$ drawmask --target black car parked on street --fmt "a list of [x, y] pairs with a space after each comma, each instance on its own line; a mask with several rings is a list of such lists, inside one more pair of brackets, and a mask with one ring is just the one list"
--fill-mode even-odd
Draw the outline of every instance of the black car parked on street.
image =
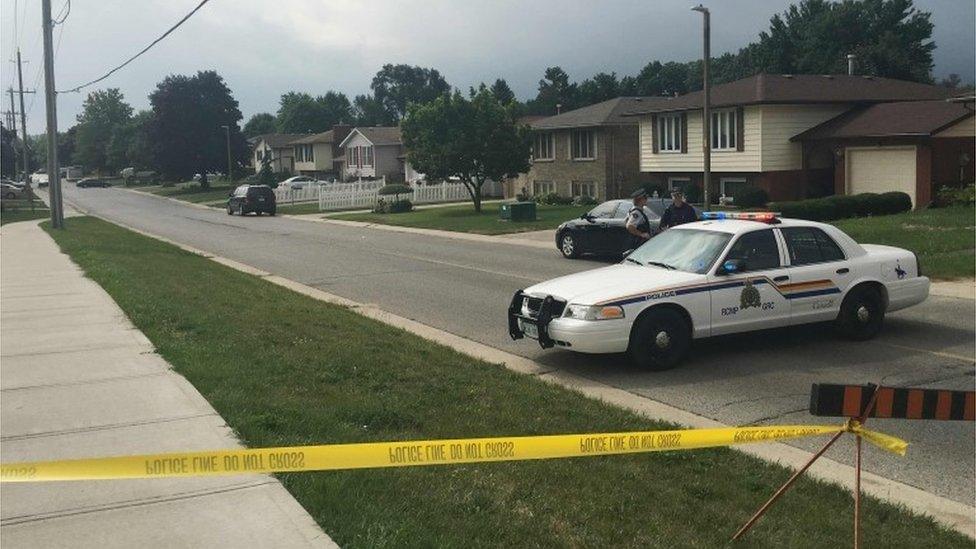
[[230, 195], [227, 205], [227, 212], [229, 216], [235, 213], [242, 215], [252, 212], [257, 214], [266, 213], [273, 216], [276, 212], [276, 199], [273, 190], [269, 187], [265, 185], [241, 185], [234, 190]]
[[[575, 258], [585, 254], [612, 255], [619, 255], [632, 248], [632, 238], [626, 229], [627, 216], [634, 203], [628, 199], [618, 199], [604, 202], [578, 218], [565, 222], [558, 227], [556, 233], [556, 245], [565, 258]], [[643, 209], [651, 225], [651, 235], [657, 234], [660, 220], [660, 215], [654, 211], [650, 203]]]
[[97, 178], [86, 178], [79, 180], [76, 184], [76, 188], [84, 188], [97, 187], [106, 188], [111, 186], [109, 182], [105, 180]]

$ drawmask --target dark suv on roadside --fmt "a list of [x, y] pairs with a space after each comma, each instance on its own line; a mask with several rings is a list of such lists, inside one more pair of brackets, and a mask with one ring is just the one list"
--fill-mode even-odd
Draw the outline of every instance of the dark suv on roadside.
[[228, 200], [227, 207], [227, 212], [229, 216], [235, 213], [242, 215], [251, 212], [258, 214], [267, 213], [273, 216], [276, 212], [276, 199], [273, 190], [269, 187], [265, 185], [241, 185], [232, 192]]

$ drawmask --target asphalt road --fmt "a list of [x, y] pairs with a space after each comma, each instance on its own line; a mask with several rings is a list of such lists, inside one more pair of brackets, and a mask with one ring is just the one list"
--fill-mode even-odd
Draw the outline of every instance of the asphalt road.
[[[510, 341], [505, 320], [509, 299], [516, 290], [542, 280], [600, 266], [600, 261], [563, 260], [554, 248], [550, 251], [514, 245], [494, 244], [317, 223], [278, 217], [231, 217], [221, 210], [208, 211], [118, 189], [77, 189], [68, 184], [65, 198], [98, 215], [352, 299], [377, 305], [390, 312], [732, 425], [783, 423], [825, 423], [807, 413], [810, 385], [815, 382], [878, 383], [973, 390], [976, 325], [976, 301], [932, 296], [920, 306], [889, 315], [882, 335], [874, 341], [858, 343], [837, 339], [828, 326], [808, 326], [696, 341], [691, 358], [679, 368], [662, 373], [641, 371], [621, 356], [587, 356], [560, 350], [542, 351], [533, 341]], [[972, 423], [893, 420], [872, 420], [873, 427], [910, 441], [908, 457], [895, 457], [870, 447], [863, 461], [867, 470], [964, 503], [973, 505], [976, 445]], [[840, 461], [852, 464], [853, 443], [849, 436], [826, 455]], [[796, 446], [813, 451], [819, 448], [820, 439], [795, 442]]]

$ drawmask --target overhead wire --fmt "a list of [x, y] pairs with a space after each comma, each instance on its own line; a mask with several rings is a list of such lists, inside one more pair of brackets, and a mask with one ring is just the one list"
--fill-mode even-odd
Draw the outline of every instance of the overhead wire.
[[160, 36], [144, 48], [121, 64], [110, 70], [103, 75], [95, 79], [80, 85], [63, 90], [58, 91], [58, 93], [75, 92], [104, 80], [142, 55], [173, 32], [211, 0], [202, 0], [196, 7]]

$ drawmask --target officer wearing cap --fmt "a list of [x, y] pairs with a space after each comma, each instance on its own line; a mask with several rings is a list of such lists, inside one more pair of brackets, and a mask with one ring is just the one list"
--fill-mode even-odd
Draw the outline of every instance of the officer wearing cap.
[[666, 208], [661, 218], [660, 227], [662, 230], [698, 220], [697, 213], [693, 207], [685, 201], [684, 193], [679, 189], [674, 189], [671, 194], [673, 201], [671, 205]]
[[636, 248], [651, 238], [650, 230], [651, 230], [650, 222], [644, 210], [648, 197], [647, 193], [642, 187], [630, 195], [633, 200], [633, 206], [629, 212], [626, 224], [626, 229], [632, 236], [632, 247]]

